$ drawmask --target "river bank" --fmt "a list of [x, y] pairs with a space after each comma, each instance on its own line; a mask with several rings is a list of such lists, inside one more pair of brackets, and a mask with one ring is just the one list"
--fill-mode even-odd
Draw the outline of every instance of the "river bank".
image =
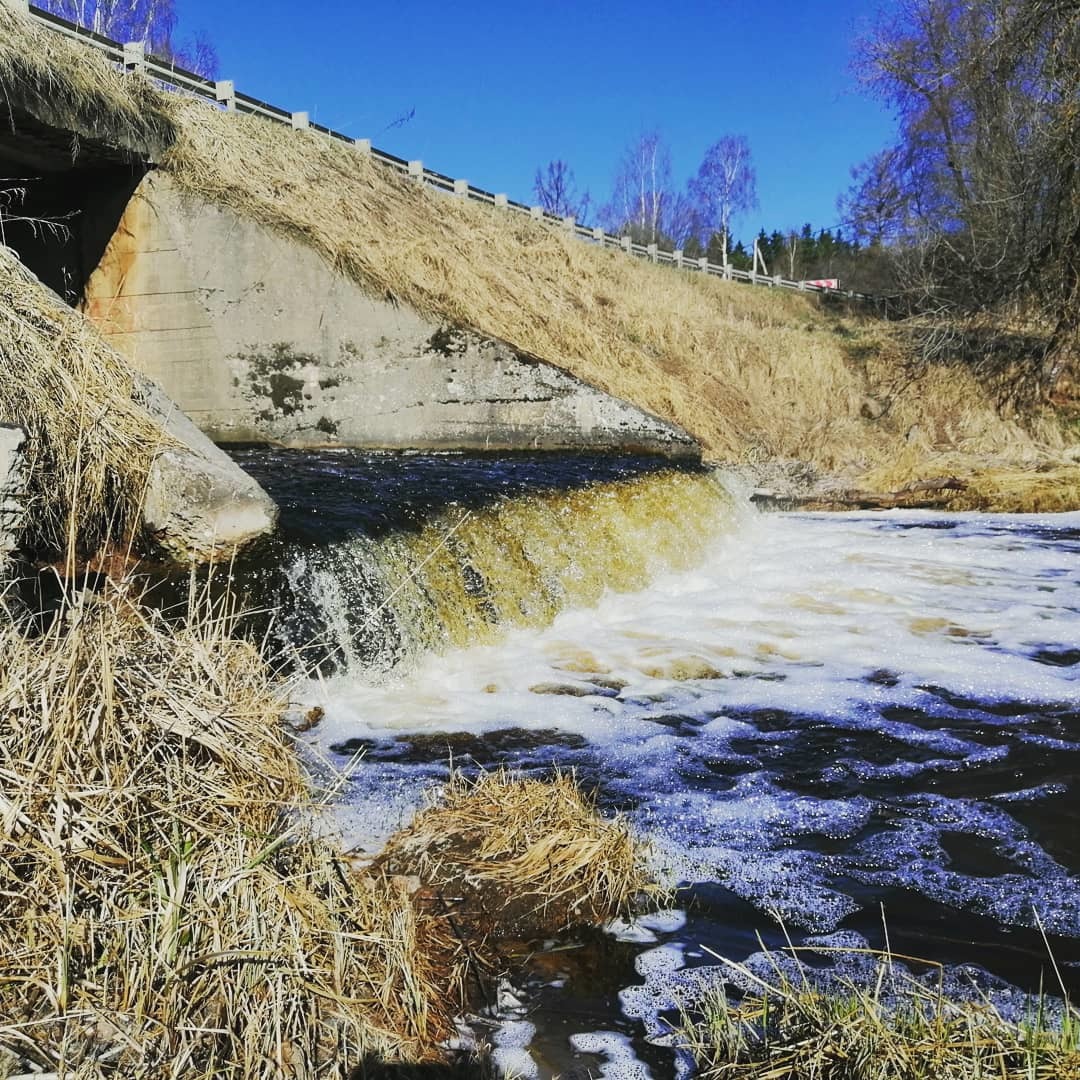
[[349, 865], [324, 816], [336, 789], [316, 795], [283, 723], [288, 694], [253, 647], [234, 636], [235, 621], [228, 611], [193, 605], [180, 626], [139, 605], [123, 582], [74, 594], [44, 631], [28, 635], [15, 623], [0, 627], [0, 767], [0, 893], [0, 1075], [216, 1077], [221, 1075], [314, 1077], [340, 1074], [366, 1062], [442, 1060], [457, 1020], [500, 975], [493, 946], [505, 934], [560, 932], [577, 922], [626, 913], [647, 884], [636, 845], [620, 821], [600, 817], [567, 776], [547, 783], [500, 774], [451, 784], [443, 798], [386, 849], [383, 865], [356, 871]]

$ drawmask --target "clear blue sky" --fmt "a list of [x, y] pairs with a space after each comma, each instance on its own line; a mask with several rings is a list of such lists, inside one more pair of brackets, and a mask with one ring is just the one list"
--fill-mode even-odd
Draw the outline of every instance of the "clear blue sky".
[[[597, 201], [606, 199], [621, 151], [641, 130], [660, 128], [671, 146], [675, 179], [680, 184], [695, 170], [706, 147], [724, 133], [747, 135], [757, 167], [760, 208], [737, 224], [737, 236], [750, 237], [759, 227], [826, 226], [836, 223], [835, 197], [848, 185], [849, 168], [886, 143], [892, 129], [891, 117], [858, 93], [849, 70], [851, 38], [874, 8], [856, 0], [727, 0], [657, 3], [636, 0], [551, 4], [398, 2], [299, 5], [292, 0], [177, 0], [182, 34], [203, 28], [220, 55], [220, 77], [234, 79], [238, 89], [291, 110], [308, 110], [314, 119], [448, 174], [529, 202], [536, 166], [561, 156]], [[412, 108], [416, 118], [397, 129], [388, 126]]]

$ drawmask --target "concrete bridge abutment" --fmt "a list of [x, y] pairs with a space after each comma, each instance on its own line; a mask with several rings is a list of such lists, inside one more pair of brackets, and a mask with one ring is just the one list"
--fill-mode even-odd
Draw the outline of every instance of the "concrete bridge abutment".
[[336, 270], [313, 248], [220, 206], [180, 192], [164, 172], [149, 172], [137, 187], [97, 268], [87, 281], [82, 307], [110, 341], [184, 409], [204, 432], [218, 442], [268, 442], [297, 447], [338, 446], [397, 449], [634, 451], [696, 458], [699, 447], [685, 432], [508, 345], [414, 312], [390, 296], [375, 297]]

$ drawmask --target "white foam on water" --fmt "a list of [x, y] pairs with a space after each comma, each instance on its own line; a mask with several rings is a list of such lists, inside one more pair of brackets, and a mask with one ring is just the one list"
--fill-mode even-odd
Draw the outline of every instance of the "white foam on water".
[[[655, 845], [656, 861], [670, 880], [718, 881], [760, 909], [780, 913], [795, 926], [827, 933], [858, 906], [840, 883], [848, 877], [876, 886], [911, 888], [934, 900], [1028, 926], [1035, 905], [1059, 933], [1080, 934], [1080, 889], [1074, 876], [1045, 854], [1000, 804], [1010, 798], [1037, 801], [1061, 789], [1008, 781], [1008, 757], [1024, 746], [1075, 751], [1071, 734], [994, 704], [1020, 701], [1042, 710], [1080, 707], [1080, 668], [1037, 662], [1039, 651], [1062, 652], [1080, 640], [1080, 574], [1076, 570], [1080, 514], [1009, 517], [894, 512], [881, 514], [755, 516], [731, 534], [718, 527], [715, 545], [697, 570], [660, 575], [643, 593], [606, 595], [592, 609], [563, 611], [546, 630], [512, 629], [497, 643], [424, 656], [412, 667], [369, 682], [358, 670], [306, 688], [305, 700], [325, 706], [326, 719], [308, 736], [320, 751], [359, 736], [375, 744], [347, 793], [351, 832], [369, 849], [400, 825], [445, 770], [445, 760], [409, 759], [411, 739], [463, 733], [481, 737], [512, 728], [534, 733], [534, 746], [499, 758], [537, 770], [556, 764], [574, 766]], [[966, 829], [994, 838], [1010, 872], [982, 879], [951, 868], [940, 835]], [[981, 794], [925, 797], [924, 778], [961, 780], [978, 769], [999, 769], [1002, 789]]]
[[492, 1034], [492, 1058], [501, 1075], [516, 1080], [532, 1080], [539, 1075], [539, 1069], [528, 1048], [536, 1032], [535, 1025], [523, 1020], [508, 1020], [500, 1024]]
[[637, 925], [658, 933], [670, 934], [680, 930], [687, 924], [687, 916], [685, 911], [673, 908], [664, 909], [637, 917], [635, 921]]
[[603, 1055], [606, 1060], [596, 1075], [603, 1080], [652, 1080], [652, 1075], [648, 1067], [638, 1059], [628, 1038], [620, 1033], [609, 1031], [598, 1031], [572, 1035], [569, 1040], [573, 1048], [580, 1053]]

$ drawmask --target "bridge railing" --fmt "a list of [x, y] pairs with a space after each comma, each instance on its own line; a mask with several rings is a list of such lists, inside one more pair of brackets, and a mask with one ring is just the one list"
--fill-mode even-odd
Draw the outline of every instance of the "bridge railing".
[[0, 0], [26, 9], [39, 24], [100, 51], [107, 59], [130, 72], [139, 72], [165, 86], [209, 100], [222, 109], [255, 116], [299, 130], [309, 130], [350, 145], [381, 164], [421, 183], [454, 196], [485, 203], [499, 210], [529, 215], [534, 219], [562, 229], [574, 237], [606, 249], [612, 249], [662, 265], [752, 284], [806, 292], [814, 292], [866, 301], [876, 299], [865, 294], [743, 270], [684, 255], [682, 251], [634, 243], [630, 238], [583, 225], [570, 216], [565, 218], [509, 198], [506, 194], [494, 193], [426, 167], [420, 160], [407, 160], [372, 146], [370, 139], [358, 139], [311, 120], [307, 112], [292, 112], [237, 91], [231, 80], [211, 80], [165, 60], [147, 54], [142, 43], [120, 43], [32, 5], [25, 0]]

